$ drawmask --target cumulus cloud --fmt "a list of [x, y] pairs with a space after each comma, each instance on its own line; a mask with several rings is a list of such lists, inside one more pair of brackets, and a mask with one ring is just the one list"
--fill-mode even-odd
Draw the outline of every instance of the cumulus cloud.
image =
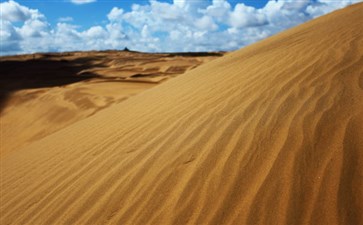
[[[1, 44], [1, 54], [9, 54], [51, 51], [95, 50], [110, 49], [122, 49], [126, 47], [134, 50], [158, 52], [165, 51], [201, 51], [234, 50], [272, 35], [278, 32], [348, 5], [358, 2], [358, 0], [344, 0], [340, 1], [320, 0], [313, 1], [309, 0], [278, 0], [270, 1], [262, 8], [255, 8], [242, 3], [232, 4], [232, 0], [203, 0], [199, 1], [175, 0], [171, 2], [163, 2], [156, 0], [151, 0], [142, 4], [133, 4], [130, 11], [114, 6], [105, 17], [109, 19], [102, 25], [85, 28], [80, 26], [69, 23], [74, 21], [72, 17], [59, 18], [56, 26], [51, 26], [44, 15], [36, 9], [31, 9], [12, 0], [0, 4], [2, 10], [0, 34]], [[79, 4], [94, 2], [94, 0], [70, 0], [74, 3]]]
[[107, 16], [110, 21], [121, 20], [122, 18], [123, 13], [123, 9], [116, 7], [114, 7]]
[[5, 2], [1, 3], [1, 20], [5, 20], [13, 22], [24, 21], [25, 21], [31, 17], [32, 11], [26, 7], [20, 5], [16, 2], [11, 0], [9, 2]]
[[263, 10], [256, 9], [252, 7], [247, 6], [242, 3], [236, 5], [234, 10], [230, 13], [229, 21], [231, 26], [237, 28], [241, 28], [248, 27], [265, 25], [267, 24], [267, 20], [266, 15], [261, 11]]
[[231, 7], [230, 3], [225, 0], [213, 0], [212, 3], [213, 4], [206, 7], [208, 8], [204, 9], [201, 9], [200, 12], [201, 12], [216, 19], [219, 22], [225, 21], [228, 19], [228, 15], [230, 12]]
[[0, 37], [1, 53], [5, 53], [12, 54], [19, 52], [23, 49], [20, 48], [20, 42], [22, 38], [15, 29], [9, 21], [1, 20], [0, 33]]
[[325, 14], [333, 11], [338, 8], [342, 8], [354, 3], [363, 2], [363, 0], [345, 0], [337, 1], [325, 0], [321, 0], [314, 4], [312, 4], [307, 6], [307, 10], [306, 11], [315, 18], [323, 14]]
[[203, 16], [202, 18], [196, 20], [195, 23], [196, 27], [200, 29], [201, 30], [215, 30], [219, 27], [218, 26], [211, 17], [207, 16]]
[[[37, 51], [41, 50], [41, 48], [37, 48], [37, 41], [43, 37], [48, 36], [50, 29], [50, 27], [46, 20], [45, 16], [35, 9], [31, 9], [27, 7], [21, 5], [14, 1], [11, 0], [7, 2], [0, 3], [0, 7], [2, 12], [1, 15], [0, 42], [1, 40], [1, 54], [10, 54], [26, 52], [30, 50]], [[18, 27], [12, 23], [22, 23], [22, 26]]]

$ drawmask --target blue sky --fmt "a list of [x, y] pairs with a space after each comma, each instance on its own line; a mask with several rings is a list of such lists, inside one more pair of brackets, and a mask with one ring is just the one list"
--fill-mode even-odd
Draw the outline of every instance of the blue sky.
[[0, 2], [1, 18], [0, 36], [1, 46], [1, 55], [17, 54], [39, 52], [53, 52], [83, 50], [122, 49], [126, 46], [134, 50], [154, 52], [234, 50], [263, 39], [276, 33], [348, 5], [358, 2], [358, 0], [343, 0], [339, 1], [327, 0], [196, 0], [143, 0], [136, 1], [114, 0], [9, 0]]
[[[107, 18], [106, 15], [110, 12], [113, 7], [117, 7], [121, 8], [125, 11], [130, 11], [133, 4], [147, 5], [150, 2], [146, 0], [131, 1], [125, 0], [100, 0], [93, 2], [81, 4], [74, 4], [70, 1], [64, 0], [51, 0], [53, 1], [45, 0], [19, 0], [18, 3], [33, 9], [37, 9], [44, 14], [47, 18], [49, 23], [55, 26], [60, 18], [73, 17], [73, 22], [84, 28], [102, 24], [107, 22]], [[233, 8], [236, 4], [241, 3], [258, 8], [265, 6], [268, 0], [248, 0], [242, 1], [232, 0], [234, 1], [229, 1]], [[174, 3], [172, 0], [161, 0], [160, 2]]]
[[[75, 20], [72, 21], [85, 28], [100, 24], [107, 19], [106, 15], [110, 12], [112, 8], [116, 6], [122, 8], [126, 10], [130, 10], [132, 3], [131, 1], [100, 1], [87, 4], [73, 4], [69, 1], [64, 0], [56, 1], [26, 1], [16, 1], [20, 4], [26, 6], [30, 8], [37, 9], [41, 12], [47, 17], [49, 22], [53, 25], [57, 24], [59, 18], [71, 17]], [[141, 3], [144, 1], [140, 1]]]

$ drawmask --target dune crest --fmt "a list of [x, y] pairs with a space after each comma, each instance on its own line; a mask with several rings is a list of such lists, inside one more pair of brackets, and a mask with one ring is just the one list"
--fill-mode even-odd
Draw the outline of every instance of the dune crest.
[[7, 155], [1, 162], [1, 224], [128, 224], [133, 225], [156, 224], [239, 224], [330, 224], [363, 224], [363, 26], [363, 4], [356, 4], [312, 21], [220, 58], [116, 105]]

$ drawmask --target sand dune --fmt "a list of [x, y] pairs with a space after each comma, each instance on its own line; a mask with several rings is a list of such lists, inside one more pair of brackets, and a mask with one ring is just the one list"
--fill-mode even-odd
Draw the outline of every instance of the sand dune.
[[145, 90], [155, 86], [161, 82], [181, 74], [204, 63], [219, 57], [224, 53], [196, 53], [152, 54], [124, 51], [106, 51], [102, 52], [76, 52], [26, 55], [1, 57], [0, 66], [1, 75], [0, 80], [0, 117], [2, 129], [1, 133], [2, 137], [0, 156], [17, 149], [94, 114], [114, 104], [122, 101]]
[[239, 224], [323, 224], [358, 225], [363, 223], [363, 4], [357, 4], [307, 23], [203, 65], [187, 73], [117, 104], [16, 151], [9, 153], [1, 162], [1, 224], [127, 224], [134, 225], [157, 224]]

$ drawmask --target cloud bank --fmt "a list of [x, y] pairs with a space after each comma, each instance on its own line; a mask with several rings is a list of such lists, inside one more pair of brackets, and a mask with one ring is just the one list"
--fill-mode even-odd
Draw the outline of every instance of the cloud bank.
[[[156, 0], [152, 0], [144, 4], [134, 4], [129, 12], [114, 6], [106, 16], [107, 22], [101, 26], [94, 26], [82, 30], [79, 25], [74, 24], [71, 17], [60, 18], [55, 26], [51, 26], [47, 21], [47, 17], [36, 9], [31, 9], [11, 0], [7, 2], [0, 3], [1, 11], [1, 26], [0, 31], [1, 55], [41, 52], [50, 52], [86, 50], [121, 49], [127, 47], [134, 50], [153, 52], [190, 51], [203, 51], [234, 50], [255, 42], [281, 31], [359, 1], [355, 0], [330, 1], [326, 0], [302, 0], [298, 1], [284, 0], [269, 1], [264, 7], [259, 9], [240, 3], [233, 6], [226, 0], [215, 0], [211, 1], [205, 0], [196, 1], [176, 0], [172, 3], [161, 2]], [[72, 0], [73, 3], [80, 4], [92, 2], [95, 0]]]

